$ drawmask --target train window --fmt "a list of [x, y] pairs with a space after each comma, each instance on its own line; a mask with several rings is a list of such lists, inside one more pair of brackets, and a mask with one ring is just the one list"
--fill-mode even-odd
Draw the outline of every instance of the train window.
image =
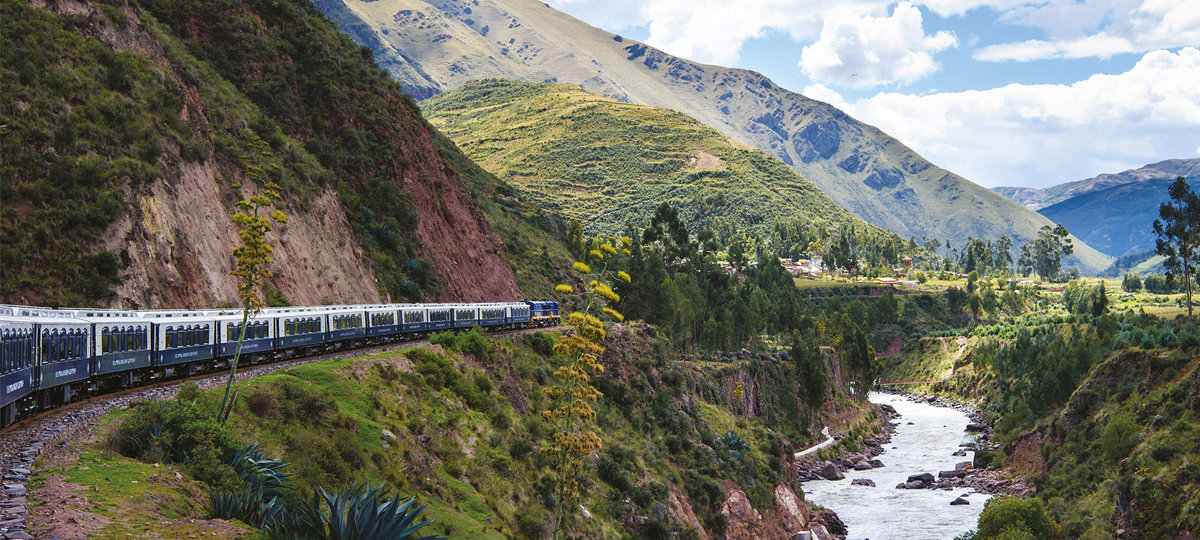
[[473, 320], [475, 317], [475, 313], [473, 309], [461, 309], [456, 311], [455, 316], [455, 320], [459, 321], [468, 320]]
[[104, 327], [102, 330], [101, 346], [101, 350], [102, 354], [106, 354], [111, 351], [110, 336], [110, 332], [108, 327]]
[[119, 331], [119, 337], [117, 351], [123, 352], [128, 350], [128, 328], [120, 328]]
[[1, 336], [0, 334], [0, 343], [2, 343], [2, 348], [0, 348], [0, 368], [5, 373], [10, 372], [10, 363], [13, 355], [12, 350], [13, 343], [11, 342], [9, 332], [8, 330], [4, 330]]
[[205, 324], [202, 326], [201, 337], [201, 344], [206, 345], [210, 343], [211, 339], [211, 327], [209, 324]]
[[147, 350], [146, 335], [146, 327], [137, 327], [137, 334], [138, 350]]

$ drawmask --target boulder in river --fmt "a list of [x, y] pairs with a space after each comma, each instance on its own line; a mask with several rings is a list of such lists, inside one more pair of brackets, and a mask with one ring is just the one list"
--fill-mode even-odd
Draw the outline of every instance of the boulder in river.
[[973, 463], [968, 461], [964, 462], [960, 462], [956, 464], [956, 470], [969, 470], [973, 468]]
[[822, 468], [819, 472], [820, 476], [828, 480], [832, 481], [844, 479], [844, 476], [837, 466], [831, 463], [829, 463]]
[[860, 461], [855, 464], [853, 468], [857, 471], [868, 470], [872, 470], [873, 466], [869, 462], [865, 461]]
[[876, 484], [872, 480], [868, 479], [853, 479], [850, 485], [858, 485], [870, 487], [876, 487]]
[[935, 480], [934, 476], [930, 473], [920, 473], [922, 474], [913, 475], [909, 476], [907, 480], [909, 482], [919, 481], [921, 482], [930, 483]]
[[958, 469], [960, 470], [948, 471], [940, 471], [938, 477], [941, 478], [961, 478], [966, 476], [967, 472], [964, 470]]
[[971, 503], [961, 496], [951, 502], [950, 505], [954, 506], [955, 505], [968, 505]]
[[973, 432], [984, 431], [989, 427], [985, 424], [981, 423], [969, 423], [966, 427], [965, 431], [969, 432]]
[[909, 481], [904, 484], [904, 489], [923, 489], [927, 487], [927, 483], [920, 481]]
[[960, 449], [951, 454], [953, 455], [951, 456], [959, 457], [966, 456], [966, 450], [964, 449]]
[[877, 459], [874, 459], [869, 461], [870, 465], [874, 468], [881, 468], [885, 467], [885, 466], [882, 461], [881, 461]]

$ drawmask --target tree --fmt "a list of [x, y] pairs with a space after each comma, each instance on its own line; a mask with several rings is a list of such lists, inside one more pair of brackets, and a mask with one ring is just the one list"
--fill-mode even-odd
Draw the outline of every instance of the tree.
[[[229, 376], [218, 414], [222, 424], [227, 416], [226, 408], [250, 318], [266, 305], [262, 297], [263, 287], [273, 275], [269, 269], [273, 248], [266, 240], [266, 234], [272, 230], [271, 221], [282, 224], [287, 222], [286, 214], [277, 209], [268, 216], [259, 215], [268, 211], [281, 197], [278, 191], [280, 187], [270, 179], [262, 168], [252, 164], [247, 166], [245, 175], [255, 193], [249, 197], [234, 203], [237, 210], [230, 219], [238, 228], [242, 244], [231, 249], [237, 264], [231, 274], [238, 279], [238, 293], [243, 305], [243, 318]], [[257, 136], [251, 133], [247, 145], [255, 160], [272, 157], [269, 146]], [[242, 184], [236, 182], [230, 185], [235, 190], [242, 190]]]
[[792, 348], [790, 354], [791, 359], [794, 363], [799, 381], [799, 389], [804, 403], [814, 409], [823, 404], [826, 399], [827, 387], [824, 361], [818, 344], [809, 333], [802, 334], [799, 330], [792, 330]]
[[1094, 295], [1092, 306], [1092, 315], [1098, 317], [1102, 315], [1107, 311], [1108, 301], [1104, 282], [1102, 279], [1100, 284]]
[[1180, 176], [1168, 189], [1171, 200], [1160, 205], [1160, 219], [1154, 221], [1153, 230], [1158, 237], [1156, 241], [1156, 253], [1167, 258], [1164, 262], [1168, 284], [1172, 284], [1182, 273], [1186, 295], [1189, 322], [1192, 322], [1192, 275], [1194, 274], [1197, 254], [1197, 245], [1200, 240], [1200, 200], [1187, 183], [1184, 177]]
[[1142, 291], [1143, 284], [1139, 275], [1134, 272], [1127, 272], [1124, 276], [1122, 282], [1122, 290], [1129, 293], [1136, 293]]
[[1012, 239], [1006, 235], [1002, 235], [997, 242], [995, 248], [994, 263], [994, 267], [1002, 270], [1007, 274], [1013, 262], [1011, 250], [1013, 246]]
[[1018, 260], [1018, 265], [1024, 275], [1028, 275], [1029, 270], [1036, 271], [1042, 278], [1051, 281], [1058, 281], [1061, 268], [1062, 258], [1073, 253], [1073, 244], [1068, 231], [1061, 223], [1052, 229], [1049, 225], [1044, 225], [1040, 230], [1037, 237], [1030, 240], [1022, 248], [1021, 254]]

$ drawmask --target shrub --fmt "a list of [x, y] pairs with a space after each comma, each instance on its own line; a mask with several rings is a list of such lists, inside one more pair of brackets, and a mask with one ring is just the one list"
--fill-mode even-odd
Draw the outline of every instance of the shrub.
[[1129, 453], [1138, 443], [1138, 433], [1142, 430], [1131, 413], [1120, 413], [1110, 417], [1101, 437], [1101, 447], [1106, 459], [1112, 462], [1116, 462], [1126, 457]]
[[452, 350], [456, 351], [460, 349], [460, 338], [458, 334], [450, 331], [444, 331], [442, 332], [436, 332], [429, 337], [429, 341], [431, 344], [438, 345], [448, 350]]
[[1046, 512], [1040, 499], [1024, 499], [1013, 496], [999, 496], [991, 499], [987, 502], [978, 522], [978, 529], [958, 538], [962, 540], [1056, 540], [1063, 538], [1058, 525]]
[[557, 340], [553, 335], [543, 331], [538, 331], [531, 334], [526, 334], [524, 338], [527, 344], [533, 351], [542, 356], [546, 357], [554, 355], [553, 347]]

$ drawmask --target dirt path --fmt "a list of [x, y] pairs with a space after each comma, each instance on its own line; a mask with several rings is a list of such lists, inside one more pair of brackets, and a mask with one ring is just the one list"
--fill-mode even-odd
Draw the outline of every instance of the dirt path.
[[830, 435], [828, 427], [824, 427], [821, 433], [826, 437], [826, 440], [800, 452], [796, 452], [794, 455], [795, 459], [815, 452], [830, 445], [834, 442], [834, 438]]

